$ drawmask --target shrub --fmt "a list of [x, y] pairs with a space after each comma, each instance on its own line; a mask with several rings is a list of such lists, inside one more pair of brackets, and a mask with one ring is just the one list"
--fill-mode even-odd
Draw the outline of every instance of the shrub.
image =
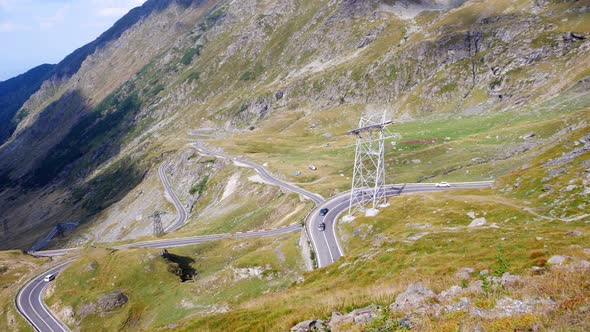
[[500, 78], [496, 78], [491, 82], [490, 82], [489, 86], [490, 90], [493, 90], [500, 86], [502, 83], [502, 79]]
[[189, 192], [192, 196], [197, 193], [199, 194], [199, 197], [204, 191], [209, 178], [210, 177], [206, 176], [204, 178], [200, 180], [197, 184], [192, 187]]
[[501, 276], [508, 271], [510, 267], [510, 263], [508, 262], [504, 256], [504, 252], [502, 247], [497, 247], [498, 252], [496, 255], [496, 264], [492, 273], [496, 276], [499, 277]]
[[191, 72], [188, 76], [186, 80], [186, 82], [191, 83], [191, 82], [199, 79], [200, 77], [200, 72]]
[[198, 47], [193, 48], [189, 48], [184, 54], [180, 62], [184, 65], [189, 65], [193, 60], [195, 56], [200, 56], [203, 46], [201, 45], [196, 46]]

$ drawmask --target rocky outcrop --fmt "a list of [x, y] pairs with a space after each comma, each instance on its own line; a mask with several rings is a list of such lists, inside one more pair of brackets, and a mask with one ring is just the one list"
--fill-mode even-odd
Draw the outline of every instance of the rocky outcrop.
[[103, 295], [98, 299], [97, 304], [98, 308], [102, 311], [109, 311], [116, 308], [120, 307], [128, 302], [128, 298], [122, 291], [118, 291], [113, 293]]
[[406, 291], [397, 296], [395, 302], [389, 307], [395, 311], [406, 311], [410, 309], [414, 309], [419, 307], [431, 300], [436, 298], [436, 293], [420, 284], [413, 284], [408, 287]]
[[382, 314], [382, 308], [378, 306], [372, 305], [364, 308], [356, 309], [346, 315], [339, 312], [333, 312], [330, 318], [326, 321], [320, 320], [316, 320], [304, 321], [294, 326], [290, 331], [295, 332], [322, 331], [338, 331], [342, 329], [342, 327], [348, 327], [352, 325], [360, 326], [364, 326], [368, 324], [379, 315]]
[[124, 305], [129, 301], [127, 295], [120, 291], [117, 291], [112, 293], [101, 295], [96, 302], [86, 303], [80, 305], [76, 313], [82, 319], [89, 315], [99, 314], [103, 315]]
[[480, 227], [486, 224], [486, 222], [487, 222], [485, 218], [481, 217], [482, 218], [477, 218], [472, 221], [472, 222], [467, 226], [472, 228], [476, 227]]
[[[398, 295], [393, 303], [389, 307], [390, 311], [384, 311], [381, 307], [374, 305], [354, 310], [346, 314], [334, 311], [326, 321], [320, 320], [310, 320], [302, 322], [294, 326], [291, 331], [295, 332], [318, 331], [340, 331], [342, 326], [347, 330], [353, 328], [362, 328], [380, 318], [379, 322], [388, 322], [389, 326], [396, 326], [400, 328], [409, 329], [414, 325], [419, 323], [422, 317], [438, 317], [445, 314], [455, 312], [461, 312], [474, 319], [492, 320], [510, 317], [516, 317], [527, 314], [544, 314], [556, 310], [558, 303], [550, 298], [535, 296], [530, 296], [519, 299], [506, 296], [499, 298], [492, 308], [478, 307], [470, 297], [484, 292], [482, 280], [475, 280], [467, 288], [454, 285], [438, 294], [424, 285], [418, 284], [410, 284], [406, 290]], [[488, 277], [488, 287], [498, 287], [506, 289], [521, 287], [522, 277], [505, 272], [501, 277], [489, 276], [485, 273], [481, 274]], [[590, 263], [579, 260], [571, 264], [559, 268], [574, 269], [581, 271], [589, 271]], [[463, 268], [460, 272], [468, 273], [466, 278], [476, 271], [470, 268]], [[403, 317], [401, 320], [392, 317]]]

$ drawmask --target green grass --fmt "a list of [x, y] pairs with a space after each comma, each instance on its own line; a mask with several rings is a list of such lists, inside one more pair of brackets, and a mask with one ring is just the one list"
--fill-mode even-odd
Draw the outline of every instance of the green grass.
[[[240, 240], [219, 241], [186, 247], [169, 249], [170, 253], [184, 257], [197, 272], [194, 282], [180, 282], [178, 276], [170, 272], [168, 264], [159, 254], [159, 249], [137, 249], [117, 251], [102, 249], [88, 250], [59, 276], [56, 282], [56, 291], [47, 301], [51, 306], [57, 302], [61, 305], [71, 305], [77, 313], [81, 305], [93, 302], [103, 294], [121, 290], [128, 296], [130, 302], [104, 316], [92, 314], [82, 319], [82, 330], [151, 330], [162, 327], [192, 315], [203, 315], [220, 308], [231, 308], [266, 293], [284, 289], [294, 281], [303, 268], [301, 257], [296, 245], [300, 235], [294, 234], [268, 238]], [[232, 269], [260, 266], [265, 270], [261, 277], [237, 278]]]
[[[439, 292], [458, 282], [452, 276], [460, 267], [472, 267], [478, 271], [486, 269], [498, 274], [505, 271], [526, 276], [538, 257], [531, 254], [540, 250], [545, 258], [557, 253], [583, 258], [588, 256], [580, 250], [590, 239], [588, 234], [574, 238], [564, 236], [567, 232], [584, 226], [583, 221], [572, 223], [557, 223], [539, 220], [535, 216], [523, 211], [519, 201], [499, 197], [491, 190], [468, 190], [444, 193], [403, 196], [389, 200], [392, 205], [373, 218], [358, 217], [351, 223], [342, 225], [340, 229], [347, 256], [331, 266], [305, 274], [305, 281], [278, 293], [258, 297], [239, 306], [231, 312], [187, 320], [180, 325], [179, 331], [199, 329], [249, 331], [258, 330], [286, 330], [298, 322], [307, 319], [327, 319], [333, 311], [347, 312], [372, 303], [387, 306], [409, 283], [420, 282]], [[497, 330], [498, 326], [541, 323], [545, 326], [572, 326], [558, 318], [561, 313], [553, 313], [547, 317], [535, 315], [479, 322], [488, 329]], [[498, 298], [508, 295], [513, 297], [530, 296], [533, 290], [525, 288], [510, 291], [467, 295], [479, 306], [489, 306]], [[428, 319], [418, 328], [429, 330], [435, 327], [477, 323], [473, 318], [449, 315]], [[546, 287], [533, 294], [564, 300], [576, 298], [575, 288], [558, 289], [545, 283]], [[479, 216], [485, 216], [489, 225], [496, 223], [499, 228], [466, 228], [472, 219], [466, 214], [472, 210]], [[407, 237], [423, 231], [431, 233], [416, 241], [406, 241]], [[433, 227], [417, 230], [408, 224], [429, 222]], [[581, 274], [561, 275], [554, 278], [581, 278], [582, 283], [587, 282]], [[580, 303], [565, 311], [574, 314]], [[475, 275], [463, 283], [476, 281], [479, 276]], [[536, 236], [543, 236], [543, 241], [536, 240]], [[538, 277], [529, 282], [540, 282]]]
[[209, 177], [208, 176], [204, 176], [196, 185], [192, 186], [189, 192], [191, 195], [198, 194], [199, 196], [205, 191], [207, 183], [209, 179]]
[[[436, 115], [414, 121], [398, 123], [391, 127], [390, 131], [401, 135], [396, 146], [386, 143], [387, 181], [395, 183], [448, 180], [453, 181], [486, 180], [497, 178], [518, 167], [541, 152], [543, 147], [524, 152], [518, 152], [525, 141], [519, 137], [531, 132], [537, 133], [536, 139], [545, 139], [541, 146], [547, 148], [551, 143], [550, 137], [566, 127], [587, 118], [590, 105], [590, 95], [572, 90], [548, 101], [503, 112], [489, 112], [472, 116], [452, 117]], [[343, 134], [357, 124], [345, 118], [353, 112], [340, 109], [328, 109], [303, 117], [295, 111], [276, 114], [271, 121], [263, 123], [257, 131], [238, 135], [230, 139], [212, 140], [210, 144], [224, 147], [230, 154], [243, 155], [261, 164], [268, 163], [269, 169], [278, 174], [284, 174], [291, 181], [327, 196], [335, 193], [335, 189], [342, 190], [350, 186], [354, 156], [353, 139]], [[319, 167], [315, 173], [307, 169], [310, 163]], [[304, 178], [318, 180], [306, 186]], [[303, 173], [300, 177], [292, 176], [297, 170]], [[414, 164], [412, 160], [420, 160], [421, 164]], [[418, 144], [411, 141], [426, 142]]]
[[[87, 317], [84, 327], [135, 330], [162, 327], [194, 313], [202, 314], [207, 310], [178, 308], [178, 302], [184, 295], [200, 305], [231, 305], [233, 312], [185, 320], [179, 329], [284, 330], [301, 320], [328, 316], [334, 310], [346, 311], [370, 303], [386, 304], [419, 274], [439, 290], [446, 286], [458, 263], [492, 269], [497, 264], [500, 244], [511, 272], [524, 273], [530, 265], [529, 250], [582, 255], [575, 247], [586, 244], [588, 237], [563, 237], [564, 232], [583, 227], [584, 219], [568, 223], [545, 220], [522, 209], [529, 206], [542, 215], [557, 218], [579, 215], [586, 201], [578, 175], [588, 154], [578, 157], [565, 175], [548, 182], [558, 188], [541, 198], [541, 179], [547, 175], [542, 163], [568, 150], [567, 142], [588, 131], [587, 126], [576, 131], [564, 142], [548, 138], [566, 128], [589, 118], [590, 94], [571, 91], [555, 96], [552, 83], [531, 92], [527, 100], [536, 100], [529, 106], [514, 106], [515, 100], [497, 103], [488, 92], [500, 83], [496, 80], [480, 82], [463, 103], [461, 110], [486, 105], [483, 112], [472, 116], [460, 113], [449, 116], [468, 87], [449, 81], [449, 75], [459, 81], [470, 75], [471, 58], [445, 67], [435, 74], [430, 67], [423, 68], [433, 79], [409, 76], [419, 62], [411, 57], [402, 67], [388, 53], [405, 35], [405, 23], [390, 17], [380, 37], [353, 58], [319, 72], [307, 74], [298, 79], [285, 79], [285, 74], [305, 66], [339, 44], [353, 45], [370, 29], [384, 22], [351, 18], [351, 22], [331, 27], [343, 32], [340, 41], [323, 40], [321, 48], [304, 49], [329, 31], [322, 30], [332, 16], [341, 14], [335, 5], [319, 11], [328, 1], [302, 1], [298, 15], [284, 18], [276, 27], [263, 26], [267, 41], [252, 57], [243, 56], [253, 49], [245, 48], [220, 62], [220, 56], [233, 43], [242, 25], [220, 32], [213, 42], [198, 50], [191, 45], [174, 51], [178, 61], [161, 69], [154, 65], [166, 57], [166, 53], [144, 69], [132, 83], [147, 94], [146, 106], [188, 84], [196, 89], [186, 91], [189, 105], [176, 105], [170, 100], [163, 100], [159, 108], [174, 107], [181, 117], [161, 132], [162, 138], [142, 141], [151, 146], [146, 153], [131, 159], [146, 159], [139, 169], [147, 169], [162, 153], [185, 145], [180, 137], [171, 143], [161, 143], [186, 128], [200, 126], [205, 121], [242, 128], [254, 122], [256, 130], [210, 142], [233, 155], [243, 155], [261, 164], [268, 161], [271, 172], [327, 197], [350, 186], [353, 139], [343, 134], [354, 127], [360, 113], [372, 108], [396, 108], [414, 118], [391, 127], [402, 136], [395, 148], [387, 142], [387, 182], [487, 180], [500, 177], [499, 189], [510, 189], [520, 176], [521, 185], [508, 191], [464, 192], [461, 198], [440, 194], [393, 199], [393, 206], [372, 220], [361, 218], [341, 228], [348, 257], [336, 265], [304, 275], [306, 282], [292, 286], [288, 291], [264, 295], [286, 287], [294, 278], [294, 273], [274, 286], [260, 279], [238, 281], [234, 287], [227, 287], [228, 263], [240, 267], [269, 264], [269, 275], [298, 269], [297, 250], [291, 237], [279, 246], [286, 256], [283, 263], [268, 240], [252, 241], [250, 249], [233, 251], [231, 240], [173, 251], [194, 258], [200, 272], [198, 285], [177, 284], [164, 263], [156, 259], [143, 260], [150, 250], [115, 252], [101, 251], [89, 252], [58, 280], [60, 300], [76, 306], [118, 286], [132, 294], [130, 304], [106, 318]], [[243, 231], [290, 223], [304, 218], [311, 204], [299, 202], [299, 197], [265, 185], [245, 183], [248, 174], [241, 175], [242, 186], [229, 205], [226, 201], [216, 206], [227, 177], [235, 170], [231, 167], [195, 185], [193, 193], [203, 194], [187, 227], [172, 236]], [[503, 15], [526, 19], [528, 14], [525, 0], [472, 3], [445, 15], [431, 12], [419, 15], [419, 24], [430, 24], [398, 48], [402, 52], [446, 34], [460, 41], [478, 19]], [[558, 63], [555, 59], [505, 73], [501, 85], [528, 90], [527, 79], [542, 73], [570, 83], [589, 75], [586, 69], [559, 68], [562, 62], [577, 60], [567, 53]], [[566, 12], [573, 4], [551, 2], [549, 10], [559, 10], [547, 23], [557, 26], [559, 31], [543, 34], [530, 41], [533, 47], [551, 46], [560, 31], [588, 31], [588, 15], [573, 16]], [[257, 100], [273, 98], [275, 92], [286, 86], [290, 91], [288, 104], [274, 109], [267, 120], [252, 118], [231, 122]], [[489, 223], [496, 222], [501, 229], [466, 230], [468, 210], [486, 211]], [[112, 176], [128, 158], [105, 169], [106, 173], [95, 198], [112, 198]], [[127, 144], [156, 122], [157, 113], [140, 116], [138, 124], [122, 140]], [[404, 225], [415, 221], [431, 223], [433, 233], [411, 244], [402, 240], [419, 232]], [[518, 137], [532, 131], [545, 142], [529, 151], [508, 155], [525, 143]], [[202, 20], [201, 30], [208, 30], [225, 15], [226, 7], [217, 7]], [[342, 95], [331, 96], [345, 105], [335, 106], [319, 98], [343, 81]], [[393, 90], [393, 82], [400, 82], [401, 94], [373, 96], [376, 87]], [[93, 259], [100, 263], [97, 271], [78, 274]], [[562, 185], [575, 180], [578, 187], [565, 197]], [[547, 250], [530, 235], [536, 232], [546, 237]], [[352, 51], [348, 48], [333, 52], [347, 57]], [[387, 236], [377, 247], [373, 243], [379, 235]], [[298, 213], [280, 222], [292, 210], [301, 207]], [[435, 99], [427, 97], [436, 87], [440, 93]], [[292, 31], [302, 31], [300, 38], [290, 38]], [[353, 234], [353, 229], [367, 234], [364, 239]], [[432, 139], [433, 143], [401, 143]], [[460, 317], [446, 317], [441, 326]], [[309, 163], [319, 167], [315, 172], [308, 169]], [[408, 92], [413, 78], [418, 84]], [[489, 68], [477, 66], [478, 74]], [[292, 176], [296, 170], [304, 173], [299, 177]], [[490, 54], [479, 54], [475, 62]], [[115, 273], [121, 281], [112, 282]], [[531, 167], [519, 171], [527, 162]]]

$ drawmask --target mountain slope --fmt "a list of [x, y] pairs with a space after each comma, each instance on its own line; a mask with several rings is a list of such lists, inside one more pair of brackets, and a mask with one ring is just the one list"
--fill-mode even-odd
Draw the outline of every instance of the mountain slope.
[[[271, 169], [289, 175], [313, 162], [322, 163], [319, 186], [328, 193], [347, 186], [341, 171], [349, 172], [349, 152], [340, 149], [323, 153], [314, 148], [327, 140], [336, 145], [347, 140], [339, 134], [354, 126], [360, 114], [384, 108], [399, 121], [446, 117], [449, 124], [455, 118], [499, 113], [553, 97], [588, 76], [587, 14], [582, 3], [516, 1], [421, 2], [405, 1], [275, 1], [261, 2], [149, 2], [143, 7], [157, 8], [132, 25], [121, 23], [126, 32], [105, 33], [106, 46], [91, 54], [69, 79], [48, 81], [24, 106], [31, 114], [22, 121], [10, 141], [0, 148], [0, 169], [6, 190], [0, 195], [9, 220], [26, 229], [33, 223], [53, 224], [61, 219], [91, 220], [138, 185], [161, 158], [161, 153], [180, 149], [186, 131], [196, 128], [221, 128], [229, 131], [223, 140], [213, 142], [237, 153], [254, 152], [253, 157], [272, 161]], [[491, 161], [503, 158], [500, 148], [479, 143], [467, 154], [457, 152], [453, 165], [443, 165], [442, 149], [437, 150], [439, 167], [434, 174], [427, 169], [428, 164], [400, 165], [399, 180], [419, 181], [465, 168], [481, 153], [491, 154], [484, 166], [492, 167]], [[40, 199], [39, 208], [29, 211], [27, 203]], [[478, 178], [502, 174], [507, 168]], [[277, 145], [262, 142], [272, 136]], [[409, 139], [423, 139], [414, 131]], [[281, 164], [287, 159], [294, 167]], [[121, 186], [113, 185], [122, 176]]]
[[38, 90], [43, 82], [50, 76], [54, 69], [54, 65], [45, 64], [30, 70], [23, 74], [0, 83], [0, 145], [6, 141], [12, 134], [19, 121], [27, 115], [23, 113], [15, 118], [17, 112], [30, 96]]
[[[0, 147], [0, 187], [5, 189], [0, 195], [10, 234], [4, 234], [4, 240], [11, 246], [24, 240], [15, 236], [42, 223], [44, 231], [57, 222], [69, 219], [81, 221], [101, 208], [97, 206], [87, 209], [78, 203], [81, 198], [68, 199], [72, 194], [88, 190], [63, 182], [64, 174], [69, 175], [64, 167], [79, 159], [82, 153], [89, 159], [84, 162], [81, 173], [70, 174], [70, 181], [83, 181], [85, 176], [119, 151], [116, 136], [124, 135], [135, 115], [132, 111], [137, 111], [138, 101], [127, 94], [132, 92], [120, 85], [135, 74], [195, 24], [211, 4], [200, 1], [171, 1], [153, 0], [132, 11], [96, 41], [77, 51], [56, 66], [55, 74], [24, 104], [21, 112], [28, 114], [19, 124], [11, 139]], [[108, 174], [125, 175], [133, 188], [141, 179], [146, 170], [134, 171], [131, 164], [128, 169], [116, 171], [113, 167]], [[102, 204], [108, 204], [120, 198], [129, 187], [123, 186], [103, 190]], [[85, 142], [74, 151], [62, 149], [57, 155], [64, 156], [58, 162], [51, 152], [81, 140]], [[37, 201], [39, 208], [32, 211], [27, 206], [30, 201]], [[149, 90], [144, 93], [147, 102], [154, 90]], [[112, 98], [100, 104], [102, 100], [112, 94]], [[123, 109], [116, 112], [120, 100]], [[48, 185], [53, 180], [54, 186]]]
[[[166, 174], [190, 214], [187, 226], [167, 237], [242, 231], [298, 222], [309, 210], [308, 203], [265, 184], [232, 161], [200, 156], [186, 144], [192, 140], [265, 165], [275, 175], [327, 197], [349, 189], [354, 158], [353, 139], [345, 133], [356, 126], [360, 116], [385, 112], [395, 123], [389, 128], [398, 135], [385, 143], [387, 183], [496, 180], [493, 189], [394, 197], [375, 219], [359, 216], [351, 223], [339, 223], [338, 231], [346, 256], [329, 267], [304, 273], [299, 249], [306, 242], [291, 235], [254, 241], [222, 241], [172, 251], [184, 264], [199, 271], [190, 283], [181, 283], [174, 274], [180, 268], [149, 250], [89, 250], [59, 277], [50, 296], [51, 307], [75, 328], [95, 329], [99, 326], [123, 330], [285, 330], [302, 321], [320, 319], [340, 330], [403, 329], [409, 324], [416, 330], [588, 330], [588, 301], [590, 160], [590, 8], [588, 1], [534, 0], [460, 1], [248, 0], [196, 2], [158, 1], [163, 7], [146, 15], [101, 47], [90, 48], [84, 61], [65, 70], [69, 75], [48, 81], [23, 106], [29, 111], [9, 141], [0, 148], [2, 247], [26, 247], [57, 222], [80, 221], [84, 224], [72, 234], [51, 244], [55, 246], [108, 246], [117, 241], [151, 237], [151, 214], [164, 211], [163, 224], [173, 219], [156, 173], [163, 160], [169, 161]], [[102, 295], [122, 291], [132, 294], [127, 303], [106, 316], [92, 307]], [[413, 293], [426, 293], [415, 306], [402, 306]], [[161, 285], [150, 272], [167, 281]]]

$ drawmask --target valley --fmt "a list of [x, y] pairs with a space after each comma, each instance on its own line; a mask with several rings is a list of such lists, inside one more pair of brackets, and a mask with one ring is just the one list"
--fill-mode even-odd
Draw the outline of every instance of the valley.
[[[110, 30], [54, 65], [42, 66], [0, 84], [0, 211], [0, 328], [17, 331], [299, 331], [588, 331], [590, 248], [590, 2], [583, 0], [454, 1], [432, 0], [243, 0], [149, 0], [122, 17]], [[356, 128], [360, 117], [385, 114], [393, 137], [383, 141], [386, 203], [373, 217], [360, 213], [345, 219], [354, 175], [355, 137], [346, 133]], [[49, 272], [58, 274], [54, 281], [42, 281]], [[42, 241], [51, 230], [57, 234], [49, 241]], [[351, 197], [371, 196], [369, 189]], [[447, 181], [451, 188], [434, 186]]]

